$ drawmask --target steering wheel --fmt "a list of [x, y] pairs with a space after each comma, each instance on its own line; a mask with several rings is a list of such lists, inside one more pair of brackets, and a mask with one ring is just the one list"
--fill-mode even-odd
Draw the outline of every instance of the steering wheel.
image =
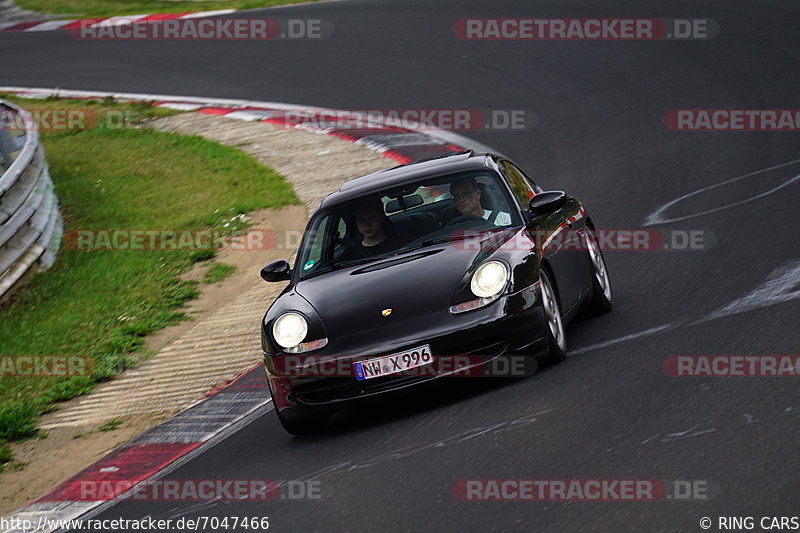
[[446, 227], [466, 222], [478, 220], [486, 222], [484, 221], [486, 220], [481, 217], [473, 215], [459, 215], [447, 222], [444, 227]]

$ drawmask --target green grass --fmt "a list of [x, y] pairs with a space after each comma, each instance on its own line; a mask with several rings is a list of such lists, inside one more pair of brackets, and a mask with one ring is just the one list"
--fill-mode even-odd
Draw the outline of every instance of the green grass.
[[209, 267], [207, 271], [205, 272], [203, 280], [205, 284], [212, 284], [221, 281], [230, 275], [235, 270], [236, 266], [223, 263], [214, 262]]
[[[10, 398], [0, 406], [0, 439], [5, 440], [18, 440], [31, 437], [37, 434], [36, 420], [42, 409], [38, 403], [29, 398], [17, 398]], [[0, 386], [4, 389], [10, 389], [7, 384], [8, 378], [5, 383], [0, 380]]]
[[0, 465], [7, 463], [12, 460], [12, 452], [8, 444], [5, 440], [0, 439]]
[[195, 262], [207, 261], [216, 257], [216, 251], [212, 249], [204, 249], [202, 250], [198, 250], [192, 253], [191, 259]]
[[48, 13], [74, 17], [99, 17], [121, 15], [191, 12], [223, 9], [235, 9], [240, 10], [291, 4], [316, 0], [229, 0], [193, 1], [123, 0], [16, 0], [16, 4], [22, 8], [43, 13]]
[[[90, 391], [95, 384], [113, 376], [145, 356], [144, 336], [185, 318], [180, 308], [198, 295], [198, 283], [181, 280], [178, 276], [196, 262], [213, 258], [213, 250], [154, 251], [79, 251], [63, 245], [56, 263], [49, 271], [38, 274], [0, 312], [0, 355], [87, 355], [95, 364], [90, 375], [56, 378], [7, 377], [0, 379], [0, 439], [17, 440], [37, 435], [36, 422], [41, 413], [54, 409], [56, 403]], [[160, 132], [145, 128], [43, 132], [42, 137], [67, 231], [81, 229], [228, 229], [243, 225], [237, 215], [261, 208], [300, 204], [290, 185], [274, 172], [239, 151], [195, 137]], [[143, 105], [123, 106], [107, 102], [95, 104], [99, 110], [129, 110], [144, 123], [161, 112]], [[77, 102], [54, 100], [22, 100], [23, 107], [63, 109]]]
[[123, 420], [112, 420], [105, 423], [98, 428], [98, 432], [106, 432], [113, 431], [119, 428], [124, 422]]
[[[34, 114], [34, 118], [38, 118], [37, 125], [43, 133], [66, 133], [65, 129], [61, 131], [53, 127], [52, 111], [62, 112], [74, 110], [82, 113], [78, 117], [81, 122], [73, 122], [76, 127], [71, 130], [104, 129], [119, 129], [123, 127], [137, 127], [142, 126], [152, 119], [178, 114], [183, 112], [162, 107], [153, 106], [151, 102], [142, 102], [120, 103], [109, 97], [99, 100], [61, 99], [53, 96], [42, 99], [26, 99], [6, 94], [0, 94], [0, 98], [12, 102]], [[50, 116], [38, 112], [51, 111]], [[62, 122], [66, 115], [62, 115]]]

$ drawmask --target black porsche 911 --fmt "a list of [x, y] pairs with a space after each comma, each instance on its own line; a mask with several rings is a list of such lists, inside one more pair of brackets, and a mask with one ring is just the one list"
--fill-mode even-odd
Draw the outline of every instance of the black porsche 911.
[[498, 155], [463, 152], [408, 164], [353, 179], [323, 200], [308, 223], [293, 269], [284, 259], [265, 266], [261, 272], [263, 280], [290, 282], [263, 317], [261, 335], [267, 378], [278, 418], [289, 434], [303, 434], [326, 422], [334, 412], [361, 400], [424, 383], [445, 376], [482, 375], [509, 358], [544, 364], [556, 363], [566, 356], [565, 324], [583, 310], [595, 314], [610, 310], [613, 297], [606, 266], [595, 236], [593, 223], [580, 202], [561, 191], [543, 191], [512, 162]]

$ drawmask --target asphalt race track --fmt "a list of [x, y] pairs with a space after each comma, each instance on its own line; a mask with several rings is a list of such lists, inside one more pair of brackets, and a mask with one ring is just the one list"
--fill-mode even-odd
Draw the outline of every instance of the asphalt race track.
[[[522, 131], [472, 131], [463, 133], [517, 160], [546, 189], [561, 188], [583, 200], [600, 228], [637, 229], [650, 220], [652, 230], [703, 231], [705, 250], [605, 252], [616, 294], [612, 313], [573, 324], [567, 331], [571, 358], [526, 380], [452, 383], [414, 397], [340, 415], [325, 433], [305, 438], [289, 438], [268, 410], [200, 456], [169, 473], [168, 478], [318, 480], [320, 500], [216, 503], [127, 502], [105, 510], [99, 517], [268, 516], [274, 531], [406, 530], [481, 531], [700, 531], [700, 517], [710, 517], [717, 532], [719, 516], [797, 516], [800, 491], [800, 391], [797, 378], [676, 378], [665, 373], [664, 362], [671, 355], [791, 355], [799, 350], [800, 268], [799, 181], [786, 183], [800, 173], [800, 132], [674, 132], [662, 120], [669, 109], [702, 108], [761, 109], [798, 108], [800, 9], [794, 2], [670, 1], [647, 7], [638, 2], [532, 2], [521, 0], [345, 0], [247, 13], [248, 17], [323, 18], [335, 27], [332, 37], [318, 41], [111, 42], [75, 40], [64, 32], [0, 33], [0, 70], [5, 85], [245, 98], [349, 109], [391, 108], [527, 110], [537, 121]], [[721, 29], [716, 39], [688, 41], [466, 41], [455, 38], [451, 25], [461, 17], [646, 17], [715, 19]], [[468, 502], [452, 495], [457, 480], [501, 478], [702, 480], [714, 489], [706, 500], [638, 502]], [[665, 204], [696, 191], [745, 175], [739, 179], [684, 198], [653, 216]]]

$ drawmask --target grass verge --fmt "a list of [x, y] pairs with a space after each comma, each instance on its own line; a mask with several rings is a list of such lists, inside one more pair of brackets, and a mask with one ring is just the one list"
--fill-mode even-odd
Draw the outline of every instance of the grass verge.
[[223, 263], [213, 262], [215, 263], [210, 264], [204, 275], [204, 279], [203, 280], [205, 284], [212, 284], [223, 280], [235, 271], [236, 266]]
[[[81, 355], [93, 363], [89, 372], [71, 377], [3, 377], [0, 381], [0, 440], [13, 441], [37, 435], [37, 418], [60, 402], [90, 391], [96, 383], [112, 377], [146, 355], [144, 336], [184, 318], [181, 306], [198, 295], [198, 282], [181, 280], [179, 276], [196, 262], [213, 259], [214, 250], [80, 250], [64, 245], [53, 268], [34, 277], [0, 312], [0, 357]], [[300, 203], [288, 183], [274, 172], [238, 150], [195, 137], [182, 136], [138, 127], [166, 111], [143, 104], [116, 104], [109, 101], [94, 103], [48, 99], [16, 101], [29, 110], [65, 109], [69, 106], [91, 106], [102, 115], [123, 111], [130, 115], [125, 127], [42, 132], [42, 139], [67, 230], [208, 229], [226, 232], [244, 226], [241, 215], [252, 210]]]
[[16, 4], [20, 7], [41, 13], [55, 14], [77, 18], [82, 17], [88, 18], [121, 15], [193, 12], [225, 9], [244, 10], [313, 1], [318, 0], [211, 0], [207, 1], [137, 0], [130, 1], [124, 0], [16, 0]]
[[0, 472], [3, 472], [8, 463], [11, 461], [13, 456], [12, 451], [8, 444], [5, 440], [0, 439]]
[[123, 420], [112, 420], [101, 425], [98, 429], [99, 432], [106, 432], [113, 431], [119, 428], [124, 422]]

